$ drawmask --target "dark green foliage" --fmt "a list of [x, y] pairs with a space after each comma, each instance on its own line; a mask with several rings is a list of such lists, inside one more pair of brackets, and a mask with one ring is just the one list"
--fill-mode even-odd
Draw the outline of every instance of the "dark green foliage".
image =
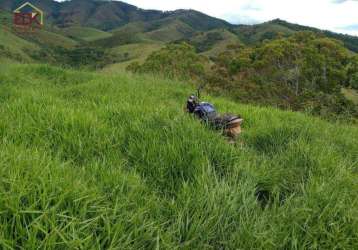
[[180, 20], [187, 24], [195, 30], [198, 31], [205, 31], [217, 28], [228, 28], [233, 26], [225, 21], [215, 18], [194, 10], [179, 10], [175, 11], [171, 12], [170, 11], [171, 15], [175, 16]]
[[357, 55], [353, 57], [352, 57], [348, 65], [348, 70], [347, 74], [348, 78], [347, 85], [350, 86], [350, 87], [358, 90], [358, 55]]
[[288, 28], [281, 26], [272, 24], [269, 22], [255, 25], [238, 25], [230, 29], [231, 32], [236, 34], [244, 44], [249, 45], [255, 45], [260, 43], [266, 40], [271, 40], [284, 37], [287, 37], [296, 32]]
[[[159, 74], [166, 77], [182, 79], [194, 79], [199, 82], [206, 81], [208, 90], [214, 93], [227, 95], [241, 102], [269, 105], [286, 109], [309, 112], [313, 114], [328, 117], [336, 116], [350, 120], [353, 117], [358, 117], [358, 108], [341, 94], [341, 88], [349, 86], [354, 87], [357, 71], [357, 57], [352, 57], [348, 50], [344, 48], [341, 42], [317, 35], [311, 32], [299, 32], [287, 38], [282, 38], [271, 41], [266, 41], [259, 46], [253, 47], [248, 47], [240, 44], [229, 46], [226, 51], [216, 57], [212, 58], [211, 70], [208, 70], [209, 66], [188, 44], [174, 44], [150, 55], [142, 65], [135, 63], [126, 68], [134, 72]], [[219, 38], [214, 32], [211, 39], [215, 40]]]
[[35, 60], [41, 61], [45, 60], [50, 63], [57, 65], [60, 65], [64, 67], [68, 67], [79, 68], [84, 67], [100, 69], [106, 65], [117, 62], [122, 58], [116, 58], [106, 50], [99, 47], [90, 47], [82, 46], [68, 49], [61, 47], [51, 47], [30, 53], [31, 57]]
[[58, 56], [62, 55], [64, 59], [64, 63], [68, 63], [72, 66], [76, 66], [91, 65], [97, 64], [98, 62], [102, 62], [104, 61], [105, 53], [103, 49], [96, 48], [92, 47], [82, 47], [73, 49], [65, 50], [67, 49], [58, 48], [55, 52]]
[[[212, 48], [218, 42], [224, 39], [221, 33], [215, 31], [213, 32], [206, 33], [204, 39], [200, 39], [199, 41], [187, 39], [188, 40], [184, 40], [195, 48], [198, 53], [200, 53], [206, 51]], [[184, 41], [182, 41], [177, 41], [177, 43], [180, 43]], [[204, 35], [202, 34], [198, 33], [201, 35]]]
[[127, 30], [119, 32], [115, 32], [112, 37], [100, 39], [90, 43], [92, 46], [104, 48], [110, 48], [118, 46], [123, 45], [140, 42], [142, 40], [139, 35], [135, 32], [127, 32]]
[[240, 39], [245, 43], [251, 45], [257, 44], [264, 41], [266, 39], [270, 40], [289, 36], [293, 34], [298, 32], [309, 31], [315, 33], [316, 35], [323, 36], [334, 39], [339, 40], [343, 42], [345, 47], [351, 50], [351, 51], [358, 52], [358, 37], [336, 33], [306, 26], [295, 24], [290, 23], [280, 19], [276, 19], [271, 21], [256, 25], [240, 25], [234, 26], [230, 28], [232, 32], [237, 34]]
[[254, 48], [234, 47], [219, 56], [216, 60], [215, 70], [209, 84], [214, 91], [224, 91], [238, 100], [246, 102], [255, 102], [261, 104], [269, 104], [296, 110], [308, 110], [313, 113], [325, 116], [332, 114], [358, 117], [357, 107], [340, 94], [342, 87], [346, 85], [347, 76], [352, 83], [356, 72], [354, 60], [340, 42], [327, 38], [317, 36], [313, 33], [307, 32], [301, 32], [290, 37], [267, 42]]

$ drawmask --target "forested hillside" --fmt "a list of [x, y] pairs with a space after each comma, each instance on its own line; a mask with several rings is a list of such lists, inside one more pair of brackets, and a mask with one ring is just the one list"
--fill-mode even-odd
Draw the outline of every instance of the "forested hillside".
[[358, 62], [358, 57], [352, 55], [341, 43], [334, 40], [316, 35], [310, 32], [301, 32], [289, 37], [266, 42], [257, 47], [247, 47], [240, 44], [228, 46], [225, 51], [210, 60], [206, 57], [196, 53], [195, 48], [186, 43], [171, 45], [151, 54], [143, 64], [133, 63], [126, 68], [132, 72], [158, 74], [173, 79], [181, 79], [198, 83], [204, 86], [206, 90], [219, 95], [226, 95], [237, 101], [262, 105], [269, 105], [291, 110], [302, 111], [329, 118], [335, 117], [355, 121], [358, 117], [358, 108], [356, 104], [342, 93], [342, 89], [350, 89], [357, 92]]
[[[272, 39], [281, 36], [287, 36], [298, 31], [311, 31], [315, 33], [321, 33], [328, 37], [337, 39], [343, 41], [346, 47], [353, 51], [358, 52], [358, 38], [352, 36], [344, 35], [290, 23], [278, 19], [266, 23], [255, 25], [234, 25], [219, 19], [204, 14], [194, 10], [159, 11], [153, 10], [145, 10], [123, 2], [117, 1], [81, 0], [77, 0], [58, 2], [51, 0], [31, 0], [31, 2], [45, 11], [47, 23], [62, 28], [66, 28], [74, 26], [78, 26], [95, 28], [104, 31], [113, 31], [125, 26], [131, 25], [131, 33], [158, 33], [162, 30], [172, 38], [166, 41], [172, 41], [176, 39], [188, 39], [196, 35], [197, 32], [205, 32], [214, 29], [225, 29], [235, 34], [246, 44], [250, 44], [260, 42], [266, 39]], [[24, 1], [20, 0], [2, 0], [0, 3], [0, 12], [10, 12], [20, 5]], [[159, 40], [155, 35], [148, 34], [150, 39]], [[170, 36], [171, 33], [179, 33], [175, 36]], [[173, 26], [168, 29], [167, 26]]]

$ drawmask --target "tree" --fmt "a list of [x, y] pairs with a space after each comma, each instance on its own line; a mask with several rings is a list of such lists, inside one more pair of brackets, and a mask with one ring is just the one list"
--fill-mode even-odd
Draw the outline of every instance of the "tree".
[[347, 68], [347, 72], [348, 86], [350, 87], [358, 90], [358, 55], [355, 56], [350, 58], [350, 61]]

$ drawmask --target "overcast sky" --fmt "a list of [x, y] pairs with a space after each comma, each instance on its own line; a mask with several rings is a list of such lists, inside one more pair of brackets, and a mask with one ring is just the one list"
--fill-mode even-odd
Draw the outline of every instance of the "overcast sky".
[[169, 10], [182, 9], [194, 9], [219, 18], [224, 19], [232, 23], [239, 24], [249, 24], [258, 23], [278, 18], [291, 22], [315, 27], [358, 36], [358, 0], [250, 0], [222, 0], [218, 1], [210, 0], [123, 0], [123, 1], [145, 9]]

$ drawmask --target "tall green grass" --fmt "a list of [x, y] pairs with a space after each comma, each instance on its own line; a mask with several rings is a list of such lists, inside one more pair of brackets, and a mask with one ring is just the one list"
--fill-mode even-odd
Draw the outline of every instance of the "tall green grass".
[[104, 75], [75, 71], [68, 71], [43, 65], [0, 65], [0, 247], [6, 249], [269, 249], [358, 249], [358, 165], [358, 127], [328, 122], [296, 113], [235, 104], [224, 99], [205, 97], [215, 104], [220, 111], [238, 113], [245, 117], [244, 132], [235, 145], [231, 145], [218, 133], [207, 128], [183, 112], [183, 105], [192, 88], [183, 83], [143, 76], [121, 75]]

